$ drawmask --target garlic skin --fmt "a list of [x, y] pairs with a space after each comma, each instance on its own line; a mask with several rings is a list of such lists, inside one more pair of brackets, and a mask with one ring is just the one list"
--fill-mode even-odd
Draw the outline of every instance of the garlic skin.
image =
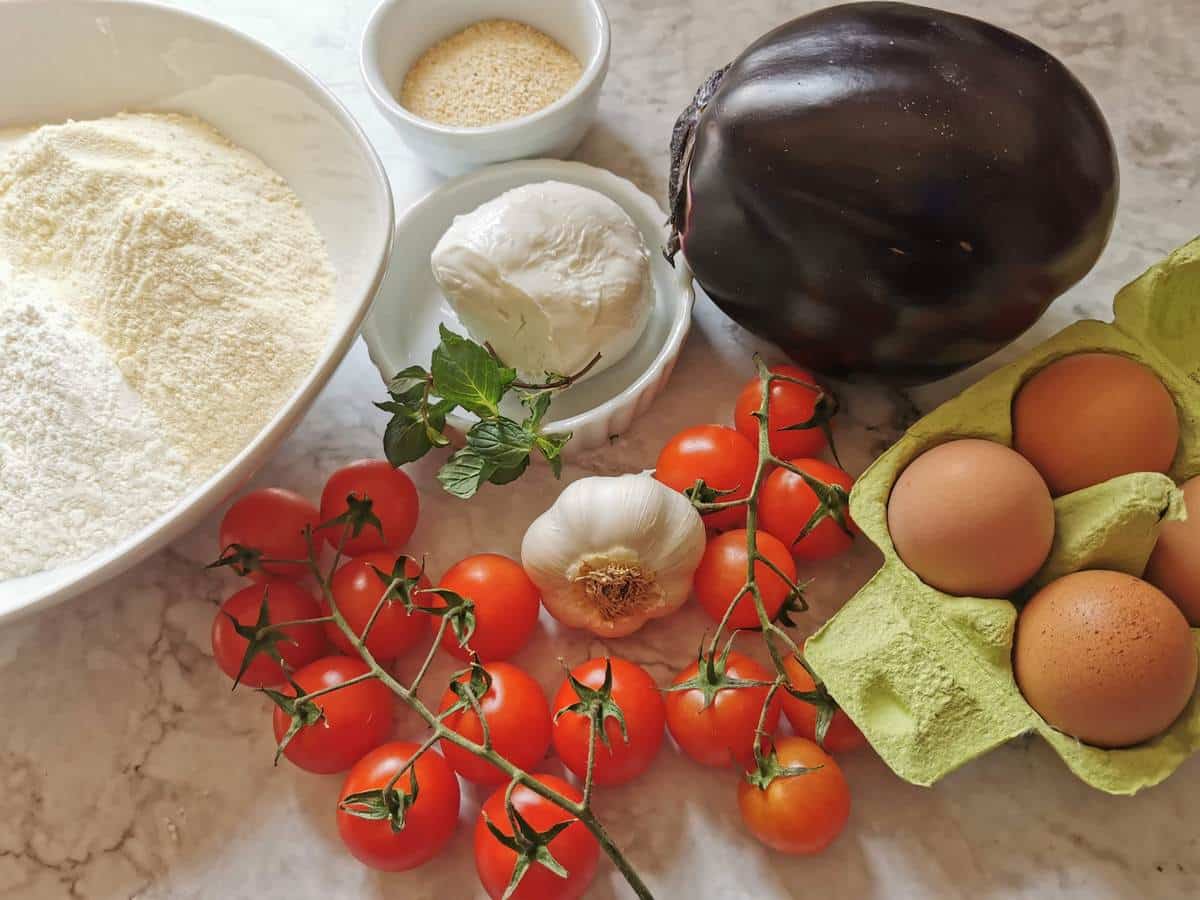
[[649, 621], [675, 611], [685, 602], [691, 590], [693, 575], [704, 553], [706, 536], [701, 517], [687, 498], [646, 474], [631, 474], [614, 477], [586, 477], [569, 485], [547, 511], [534, 521], [524, 536], [521, 555], [524, 568], [541, 592], [544, 606], [559, 622], [608, 638], [629, 635]]

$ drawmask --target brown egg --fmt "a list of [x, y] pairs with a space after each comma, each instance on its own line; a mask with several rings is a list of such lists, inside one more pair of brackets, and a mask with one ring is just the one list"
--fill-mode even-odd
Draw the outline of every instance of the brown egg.
[[1012, 593], [1035, 574], [1050, 553], [1054, 532], [1054, 508], [1047, 487], [1033, 466], [1019, 454], [999, 443], [976, 439], [962, 439], [943, 444], [923, 453], [908, 465], [893, 487], [888, 504], [888, 526], [897, 551], [904, 563], [926, 583], [949, 594], [999, 598]]
[[1184, 616], [1165, 594], [1141, 579], [1115, 571], [1091, 570], [1069, 574], [1047, 585], [1028, 602], [1018, 617], [1014, 653], [1014, 674], [1025, 699], [1050, 725], [1089, 744], [1108, 749], [1139, 744], [1165, 731], [1180, 714], [1192, 696], [1197, 677], [1197, 649]]
[[1031, 461], [1043, 477], [1055, 497], [1132, 472], [1167, 472], [1174, 458], [1179, 438], [1178, 415], [1170, 393], [1150, 369], [1126, 357], [1109, 353], [1082, 353], [1062, 358], [1039, 371], [1020, 388], [1013, 403], [1014, 449]]
[[1173, 600], [1193, 627], [1200, 627], [1200, 475], [1191, 479], [1182, 486], [1188, 518], [1181, 522], [1167, 522], [1162, 525], [1159, 538], [1149, 561], [1144, 577]]

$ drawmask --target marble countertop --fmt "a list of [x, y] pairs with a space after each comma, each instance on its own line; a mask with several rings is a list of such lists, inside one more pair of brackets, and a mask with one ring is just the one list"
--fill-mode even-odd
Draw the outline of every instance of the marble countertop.
[[[384, 877], [361, 868], [341, 850], [332, 820], [338, 779], [303, 775], [285, 765], [273, 769], [267, 702], [250, 692], [231, 695], [210, 657], [208, 632], [214, 608], [231, 585], [199, 568], [214, 552], [216, 516], [188, 537], [107, 585], [58, 608], [0, 631], [0, 681], [4, 686], [0, 771], [0, 899], [53, 898], [476, 898], [469, 827], [461, 829], [445, 855], [416, 872]], [[1015, 741], [926, 790], [902, 783], [869, 751], [843, 759], [855, 803], [849, 828], [829, 852], [814, 859], [791, 859], [766, 851], [743, 832], [734, 801], [734, 775], [700, 769], [667, 747], [647, 779], [598, 794], [597, 807], [659, 897], [1044, 897], [1049, 898], [1196, 897], [1200, 890], [1200, 760], [1185, 764], [1167, 785], [1124, 800], [1083, 787], [1040, 740]], [[1114, 237], [1098, 267], [1051, 310], [1021, 347], [1082, 316], [1108, 317], [1113, 290], [1198, 230], [1200, 219], [1200, 23], [1192, 0], [945, 0], [941, 5], [1013, 28], [1060, 56], [1095, 93], [1113, 128], [1122, 161], [1122, 198]], [[613, 170], [664, 197], [669, 126], [700, 80], [767, 28], [820, 3], [798, 0], [609, 0], [614, 54], [598, 121], [577, 156]], [[373, 0], [180, 0], [179, 5], [225, 20], [290, 54], [332, 87], [361, 120], [388, 167], [401, 209], [438, 181], [409, 155], [373, 108], [357, 74], [357, 41]], [[757, 344], [701, 297], [694, 330], [669, 388], [649, 415], [611, 447], [568, 466], [565, 478], [646, 468], [667, 435], [689, 423], [726, 420]], [[255, 481], [316, 494], [325, 474], [348, 460], [379, 455], [383, 416], [371, 407], [382, 387], [359, 342], [304, 421]], [[430, 552], [435, 571], [474, 551], [517, 552], [522, 531], [559, 488], [544, 469], [530, 473], [519, 490], [489, 491], [467, 506], [439, 492], [429, 464], [418, 464], [424, 518], [411, 546]], [[996, 365], [995, 359], [953, 381], [907, 393], [849, 387], [839, 434], [849, 468], [858, 472], [922, 411]], [[663, 683], [688, 659], [708, 621], [693, 608], [621, 642], [619, 652], [645, 665]], [[800, 627], [811, 632], [870, 575], [878, 556], [862, 542], [849, 557], [813, 569], [812, 610]], [[520, 658], [549, 690], [559, 679], [557, 655], [575, 663], [604, 649], [598, 640], [542, 630]], [[594, 900], [631, 896], [607, 862], [588, 896]]]

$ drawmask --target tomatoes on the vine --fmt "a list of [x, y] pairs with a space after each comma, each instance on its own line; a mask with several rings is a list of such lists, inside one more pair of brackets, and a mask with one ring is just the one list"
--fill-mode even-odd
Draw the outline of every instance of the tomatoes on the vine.
[[[867, 745], [866, 738], [843, 710], [837, 708], [827, 729], [823, 744], [825, 750], [831, 753], [849, 752]], [[786, 691], [781, 691], [783, 712], [798, 736], [816, 741], [817, 710], [815, 706], [790, 694]], [[789, 655], [784, 660], [784, 666], [791, 687], [802, 692], [815, 691], [815, 684], [810, 674], [794, 656]]]
[[322, 491], [320, 508], [321, 522], [328, 523], [348, 510], [347, 497], [353, 495], [357, 500], [370, 499], [370, 511], [379, 521], [383, 531], [369, 524], [362, 528], [357, 536], [343, 535], [343, 525], [328, 525], [321, 532], [331, 546], [336, 548], [341, 541], [344, 554], [355, 556], [384, 548], [399, 549], [408, 541], [416, 527], [419, 511], [419, 497], [413, 482], [406, 473], [384, 460], [364, 459], [352, 463], [334, 472], [329, 478]]
[[[509, 663], [497, 662], [483, 665], [491, 684], [477, 702], [487, 724], [493, 750], [517, 766], [527, 771], [544, 758], [551, 742], [551, 718], [549, 706], [539, 685], [525, 672]], [[463, 777], [478, 784], [490, 785], [504, 783], [509, 776], [488, 761], [444, 739], [441, 747], [448, 763]], [[474, 709], [453, 689], [447, 689], [442, 698], [439, 711], [444, 712], [457, 704], [462, 707], [443, 719], [448, 728], [477, 743], [483, 740], [483, 727]], [[473, 685], [472, 672], [464, 672], [454, 680], [461, 685]]]
[[[791, 430], [794, 426], [812, 421], [816, 412], [820, 391], [813, 373], [797, 366], [779, 365], [769, 369], [773, 373], [802, 381], [808, 384], [777, 380], [772, 381], [768, 408], [769, 442], [771, 453], [778, 458], [809, 457], [818, 455], [828, 444], [827, 436], [820, 427]], [[757, 447], [759, 438], [759, 422], [755, 414], [761, 410], [762, 391], [761, 380], [756, 378], [745, 385], [736, 402], [734, 420], [737, 430]]]
[[[502, 555], [486, 553], [466, 558], [449, 569], [439, 583], [439, 587], [452, 591], [471, 601], [474, 606], [475, 628], [464, 649], [452, 628], [445, 629], [441, 646], [458, 659], [467, 660], [471, 649], [485, 662], [508, 659], [527, 643], [535, 628], [540, 607], [540, 593], [519, 563]], [[445, 606], [444, 598], [431, 594], [429, 606]], [[430, 624], [435, 629], [439, 626], [436, 616]]]
[[[513, 893], [507, 895], [513, 900], [577, 900], [584, 894], [594, 878], [599, 860], [599, 843], [583, 824], [576, 820], [550, 839], [546, 846], [553, 858], [568, 874], [563, 877], [536, 861], [527, 868]], [[492, 900], [502, 900], [509, 885], [517, 862], [517, 852], [500, 842], [487, 825], [488, 821], [506, 836], [512, 837], [515, 831], [505, 806], [505, 788], [500, 788], [484, 803], [475, 826], [474, 839], [474, 855], [480, 882]], [[569, 813], [522, 784], [512, 791], [511, 802], [518, 815], [538, 834], [544, 834], [556, 825], [575, 818]], [[582, 800], [581, 791], [562, 779], [546, 773], [534, 776], [539, 782], [577, 803]]]
[[[666, 696], [666, 715], [668, 729], [678, 745], [691, 758], [705, 765], [721, 767], [736, 763], [743, 767], [752, 765], [756, 728], [769, 690], [767, 686], [739, 687], [729, 683], [729, 679], [770, 683], [775, 676], [763, 666], [741, 653], [729, 652], [727, 658], [705, 659], [703, 667], [697, 662], [684, 669], [673, 682], [673, 688], [690, 683], [693, 687], [669, 691]], [[764, 724], [764, 732], [771, 735], [777, 727], [780, 711], [778, 692], [770, 704]]]
[[[758, 464], [758, 456], [754, 446], [734, 429], [709, 423], [685, 429], [674, 436], [661, 451], [656, 464], [655, 478], [675, 490], [688, 491], [701, 479], [709, 489], [728, 493], [714, 499], [723, 502], [746, 498], [751, 492]], [[703, 519], [708, 527], [719, 530], [737, 528], [745, 523], [746, 509], [739, 506], [706, 514]]]
[[340, 837], [352, 855], [367, 866], [384, 871], [403, 871], [417, 867], [436, 856], [450, 840], [457, 826], [460, 797], [459, 783], [454, 773], [441, 755], [431, 749], [424, 751], [392, 787], [400, 796], [396, 807], [403, 807], [402, 816], [389, 810], [383, 791], [420, 748], [416, 743], [392, 742], [379, 746], [362, 757], [349, 772], [342, 787], [336, 818]]
[[[312, 619], [321, 616], [319, 605], [308, 591], [287, 580], [271, 579], [245, 588], [230, 596], [222, 605], [214, 618], [211, 631], [212, 650], [216, 663], [227, 676], [251, 687], [274, 686], [285, 682], [284, 668], [265, 649], [272, 646], [291, 671], [300, 668], [327, 652], [325, 635], [319, 623], [287, 625], [264, 634], [258, 642], [263, 649], [256, 653], [239, 676], [249, 642], [248, 636], [238, 633], [238, 628], [256, 630], [276, 623]], [[267, 620], [259, 622], [265, 599]]]
[[220, 550], [224, 554], [234, 545], [257, 551], [265, 560], [292, 560], [297, 562], [266, 562], [245, 572], [241, 566], [234, 566], [235, 570], [257, 581], [272, 577], [299, 579], [307, 573], [308, 547], [304, 536], [306, 528], [315, 528], [319, 523], [319, 513], [315, 505], [297, 493], [279, 488], [266, 488], [247, 493], [234, 502], [225, 513], [219, 527]]
[[[748, 570], [747, 531], [740, 529], [721, 534], [710, 539], [694, 577], [694, 592], [701, 605], [714, 621], [720, 622], [731, 604], [747, 582]], [[791, 554], [781, 542], [766, 532], [757, 531], [756, 542], [758, 551], [787, 576], [787, 581], [761, 560], [755, 563], [755, 576], [768, 617], [773, 620], [791, 593], [796, 577], [796, 568]], [[747, 592], [739, 600], [727, 623], [732, 630], [758, 627], [760, 623], [753, 596]]]
[[[853, 477], [838, 467], [818, 459], [793, 459], [791, 463], [819, 482], [841, 490], [821, 489], [828, 496], [820, 497], [800, 475], [782, 468], [774, 470], [763, 484], [760, 499], [759, 512], [762, 528], [789, 546], [793, 555], [802, 560], [817, 561], [830, 558], [848, 550], [853, 543], [853, 535], [857, 530], [845, 505], [845, 496], [853, 486]], [[797, 540], [808, 522], [819, 512], [821, 518], [808, 534]]]
[[[394, 552], [382, 549], [345, 562], [332, 576], [331, 590], [340, 612], [359, 638], [388, 586], [381, 578], [375, 569], [387, 575], [393, 573], [400, 557]], [[400, 598], [393, 594], [380, 610], [367, 636], [366, 645], [369, 652], [380, 662], [389, 662], [410, 649], [427, 636], [427, 614], [419, 611], [408, 612]], [[429, 589], [431, 581], [423, 575], [420, 564], [411, 558], [405, 558], [404, 577], [416, 582], [412, 590]], [[336, 623], [330, 622], [325, 625], [329, 639], [343, 653], [354, 655], [354, 647]], [[427, 603], [431, 594], [414, 598], [420, 603]], [[322, 601], [323, 612], [329, 614], [328, 602]]]
[[[593, 777], [595, 785], [615, 785], [629, 782], [648, 769], [662, 745], [665, 722], [665, 704], [653, 678], [641, 667], [622, 658], [588, 660], [573, 669], [556, 694], [552, 707], [555, 713], [553, 739], [555, 750], [568, 769], [582, 779], [586, 774], [592, 719], [587, 711], [594, 703], [603, 715], [605, 742], [598, 735], [594, 758]], [[605, 694], [606, 673], [611, 664], [611, 681]], [[571, 679], [583, 686], [582, 693]]]
[[[781, 852], [802, 855], [815, 854], [826, 848], [842, 831], [848, 819], [850, 808], [849, 790], [844, 775], [834, 758], [808, 739], [797, 737], [784, 737], [775, 741], [773, 758], [768, 757], [768, 768], [777, 773], [769, 780], [760, 772], [752, 771], [739, 782], [737, 791], [738, 803], [743, 820], [752, 833], [763, 843]], [[809, 771], [787, 775], [786, 769], [803, 766]]]
[[[360, 659], [343, 656], [329, 656], [311, 663], [295, 673], [292, 679], [305, 695], [327, 688], [334, 689], [311, 700], [297, 704], [297, 715], [304, 715], [315, 708], [321, 715], [308, 716], [313, 720], [301, 726], [284, 747], [283, 755], [300, 768], [319, 774], [329, 774], [345, 771], [367, 752], [385, 742], [390, 735], [394, 718], [393, 696], [387, 687], [374, 678], [339, 688], [351, 679], [368, 674], [369, 667]], [[278, 704], [272, 713], [276, 742], [284, 740], [294, 718]], [[296, 689], [290, 685], [280, 692], [289, 699], [297, 696]]]

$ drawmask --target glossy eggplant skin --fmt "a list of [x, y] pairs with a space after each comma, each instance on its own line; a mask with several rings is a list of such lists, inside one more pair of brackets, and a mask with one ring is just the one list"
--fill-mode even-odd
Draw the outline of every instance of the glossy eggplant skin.
[[692, 107], [680, 117], [672, 145], [672, 225], [701, 287], [735, 320], [781, 347], [797, 361], [833, 375], [857, 372], [914, 381], [930, 381], [970, 365], [1010, 342], [1035, 322], [1051, 301], [1089, 272], [1108, 240], [1118, 195], [1118, 169], [1112, 138], [1095, 100], [1058, 60], [1019, 36], [971, 18], [901, 3], [852, 3], [805, 15], [765, 35], [702, 87]]

